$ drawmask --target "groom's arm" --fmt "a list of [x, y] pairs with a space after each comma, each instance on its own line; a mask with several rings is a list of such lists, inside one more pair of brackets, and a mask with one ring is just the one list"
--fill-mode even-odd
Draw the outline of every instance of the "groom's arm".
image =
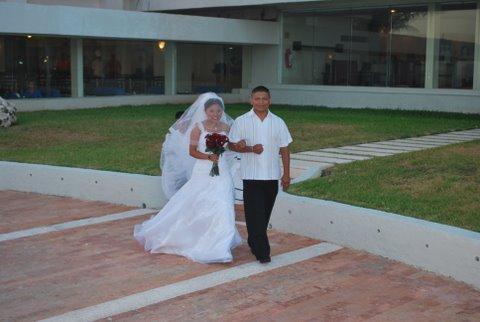
[[235, 143], [229, 143], [229, 146], [230, 150], [240, 153], [252, 153], [259, 154], [263, 153], [263, 145], [261, 144], [257, 144], [253, 146], [247, 146], [245, 142], [245, 140], [240, 140], [239, 142]]
[[230, 142], [228, 145], [229, 149], [235, 152], [242, 153], [252, 153], [261, 154], [263, 151], [263, 147], [260, 143], [253, 146], [247, 146], [244, 138], [244, 134], [240, 131], [241, 125], [239, 124], [240, 120], [236, 119], [230, 130], [229, 135]]
[[244, 153], [250, 152], [252, 151], [248, 149], [251, 147], [247, 147], [245, 141], [246, 140], [240, 140], [239, 142], [235, 143], [230, 142], [228, 146], [230, 150], [235, 151], [233, 152]]

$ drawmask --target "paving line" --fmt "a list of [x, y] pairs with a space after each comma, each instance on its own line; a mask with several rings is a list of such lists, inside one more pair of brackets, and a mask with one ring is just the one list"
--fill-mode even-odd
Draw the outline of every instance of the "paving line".
[[309, 151], [297, 153], [294, 155], [302, 155], [318, 157], [326, 157], [338, 159], [345, 160], [359, 161], [368, 159], [368, 157], [350, 155], [337, 153], [325, 152], [321, 150], [317, 150], [319, 151]]
[[366, 147], [358, 145], [354, 145], [356, 146], [349, 146], [341, 147], [341, 149], [346, 149], [358, 151], [367, 152], [386, 153], [390, 154], [394, 154], [399, 153], [398, 151], [394, 150], [390, 150], [386, 148], [374, 148]]
[[413, 137], [409, 139], [413, 139], [432, 140], [438, 140], [444, 142], [457, 141], [461, 139], [457, 136], [453, 136], [453, 137], [449, 135], [448, 137], [442, 137], [439, 135], [427, 135], [429, 136], [417, 137]]
[[438, 137], [434, 136], [436, 137], [429, 137], [413, 138], [411, 139], [415, 139], [417, 141], [436, 143], [453, 144], [465, 141], [465, 139], [455, 138], [442, 138]]
[[400, 152], [398, 151], [391, 150], [379, 148], [377, 149], [373, 148], [369, 148], [361, 146], [359, 146], [353, 145], [355, 146], [342, 147], [339, 149], [351, 150], [349, 151], [368, 152], [378, 153], [382, 154], [389, 155], [395, 154]]
[[437, 134], [480, 134], [480, 128], [475, 128], [477, 129], [465, 130], [461, 130], [449, 132], [439, 133]]
[[333, 152], [338, 152], [348, 154], [364, 156], [387, 156], [394, 155], [391, 153], [381, 153], [369, 151], [363, 151], [353, 150], [341, 147], [339, 148], [331, 148], [325, 149], [326, 151]]
[[384, 145], [391, 146], [389, 145], [404, 147], [412, 148], [416, 148], [420, 150], [425, 149], [431, 148], [431, 146], [429, 145], [425, 145], [412, 142], [412, 143], [405, 142], [399, 141], [387, 141], [383, 142], [377, 142], [374, 144], [380, 145]]
[[453, 143], [445, 143], [426, 141], [422, 140], [418, 140], [414, 138], [410, 139], [403, 139], [400, 141], [397, 142], [402, 142], [423, 145], [427, 147], [425, 148], [432, 147], [438, 147], [450, 144], [455, 144]]
[[450, 133], [456, 135], [472, 136], [476, 137], [480, 137], [480, 132], [458, 132], [454, 133]]
[[235, 281], [303, 261], [340, 250], [343, 247], [323, 242], [314, 245], [272, 257], [272, 262], [268, 264], [261, 264], [257, 262], [252, 262], [222, 270], [164, 286], [145, 291], [95, 305], [72, 311], [42, 320], [43, 322], [66, 321], [72, 322], [77, 321], [93, 321], [139, 309], [150, 305], [157, 304], [170, 299], [214, 287], [223, 284]]
[[[441, 134], [433, 136], [436, 138], [436, 139], [446, 141], [455, 141], [459, 142], [464, 141], [468, 141], [473, 140], [470, 138], [460, 137], [456, 135], [444, 134]], [[428, 136], [427, 139], [429, 139]]]
[[415, 151], [421, 149], [420, 147], [415, 147], [417, 148], [412, 147], [400, 146], [396, 145], [380, 144], [372, 143], [370, 144], [363, 144], [359, 146], [362, 146], [376, 148], [385, 148], [391, 150], [397, 150], [401, 152], [406, 152]]
[[328, 157], [315, 156], [303, 155], [292, 155], [291, 158], [293, 160], [307, 161], [318, 162], [327, 162], [336, 164], [340, 164], [349, 163], [355, 161], [355, 160], [348, 159], [344, 159]]
[[[151, 214], [159, 212], [157, 211], [159, 210], [146, 208], [147, 209], [139, 209], [97, 217], [93, 217], [61, 223], [48, 226], [42, 226], [0, 234], [0, 242], [38, 235], [70, 229], [85, 226], [125, 219], [141, 216], [151, 213]], [[237, 224], [245, 226], [245, 222], [237, 221]]]
[[137, 209], [124, 212], [111, 214], [97, 217], [93, 217], [77, 220], [56, 224], [48, 226], [43, 226], [22, 230], [15, 231], [7, 233], [0, 234], [0, 242], [5, 241], [12, 240], [20, 238], [61, 231], [74, 228], [91, 225], [102, 223], [145, 215], [151, 213], [155, 213], [159, 211], [154, 209], [144, 208], [146, 209]]
[[468, 133], [460, 133], [455, 132], [451, 133], [448, 133], [449, 136], [453, 136], [458, 137], [472, 139], [480, 139], [480, 134]]
[[447, 133], [456, 134], [465, 134], [480, 135], [480, 131], [476, 130], [464, 130], [466, 131], [461, 131], [449, 132]]

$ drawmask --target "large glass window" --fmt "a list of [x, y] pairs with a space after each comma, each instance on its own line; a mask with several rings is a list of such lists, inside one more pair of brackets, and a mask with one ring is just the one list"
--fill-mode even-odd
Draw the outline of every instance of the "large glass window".
[[426, 50], [427, 8], [393, 8], [389, 9], [382, 9], [352, 12], [352, 26], [350, 72], [349, 85], [403, 87], [424, 87], [424, 81]]
[[438, 54], [435, 56], [438, 60], [438, 88], [460, 88], [471, 89], [473, 86], [473, 75], [475, 40], [475, 34], [476, 14], [475, 9], [477, 5], [473, 4], [466, 4], [446, 5], [442, 6], [439, 15]]
[[289, 84], [309, 84], [363, 86], [377, 86], [424, 87], [425, 76], [427, 18], [427, 7], [402, 7], [400, 8], [385, 8], [316, 13], [288, 14], [284, 17], [284, 53], [283, 82]]
[[25, 35], [26, 36], [0, 36], [0, 95], [6, 99], [25, 98], [37, 98], [71, 96], [70, 71], [70, 40], [65, 38], [57, 38], [41, 37]]
[[[304, 84], [321, 83], [320, 79], [323, 72], [321, 62], [323, 53], [321, 49], [315, 47], [315, 28], [314, 17], [306, 15], [292, 15], [284, 19], [284, 41], [285, 55], [283, 67], [283, 79], [284, 83], [293, 84]], [[317, 69], [313, 67], [314, 62], [317, 62]], [[315, 55], [317, 59], [313, 59]]]
[[399, 8], [390, 10], [390, 19], [391, 27], [389, 46], [387, 52], [389, 58], [388, 65], [389, 74], [387, 86], [424, 87], [425, 83], [426, 48], [427, 26], [427, 7], [422, 8]]
[[100, 40], [98, 39], [85, 39], [83, 43], [84, 61], [84, 89], [86, 95], [100, 96], [121, 95], [150, 94], [164, 94], [164, 78], [165, 72], [164, 49], [160, 49], [157, 42], [149, 41]]
[[371, 86], [387, 86], [388, 82], [388, 62], [389, 58], [388, 53], [390, 38], [390, 17], [387, 9], [376, 9], [378, 10], [357, 11], [351, 13], [352, 23], [351, 33], [349, 37], [349, 41], [351, 50], [349, 69], [348, 85]]
[[242, 46], [224, 45], [200, 44], [181, 43], [177, 45], [177, 93], [182, 94], [201, 93], [209, 91], [213, 91], [219, 93], [227, 93], [232, 91], [232, 89], [242, 87]]

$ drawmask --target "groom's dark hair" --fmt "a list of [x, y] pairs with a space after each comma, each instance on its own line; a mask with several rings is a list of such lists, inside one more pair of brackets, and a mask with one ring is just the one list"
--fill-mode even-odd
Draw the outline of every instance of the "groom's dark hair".
[[267, 93], [270, 98], [270, 92], [268, 88], [264, 86], [258, 86], [254, 88], [253, 88], [251, 92], [252, 95], [258, 92], [263, 92]]

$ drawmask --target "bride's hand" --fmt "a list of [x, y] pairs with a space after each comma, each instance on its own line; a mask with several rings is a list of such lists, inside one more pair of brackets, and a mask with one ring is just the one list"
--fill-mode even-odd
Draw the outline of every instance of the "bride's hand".
[[211, 154], [209, 155], [208, 156], [208, 160], [209, 160], [213, 162], [218, 162], [219, 160], [219, 156], [216, 154]]

